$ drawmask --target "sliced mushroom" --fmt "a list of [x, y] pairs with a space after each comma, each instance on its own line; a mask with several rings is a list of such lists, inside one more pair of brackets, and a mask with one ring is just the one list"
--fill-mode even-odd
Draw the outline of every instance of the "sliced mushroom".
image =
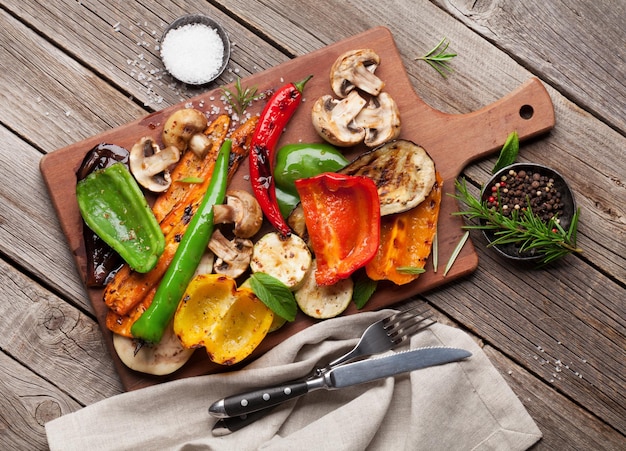
[[213, 267], [213, 272], [236, 278], [243, 274], [248, 268], [251, 260], [253, 249], [253, 244], [251, 240], [236, 237], [232, 240], [227, 239], [218, 228], [213, 233], [208, 246], [215, 256], [215, 261]]
[[213, 206], [215, 224], [221, 224], [232, 223], [234, 226], [233, 232], [237, 237], [244, 238], [249, 238], [253, 236], [260, 230], [263, 220], [263, 216], [261, 208], [258, 202], [254, 196], [246, 191], [242, 190], [230, 190], [226, 196], [226, 203]]
[[341, 147], [347, 147], [360, 143], [364, 138], [365, 134], [365, 130], [357, 126], [354, 120], [367, 102], [354, 90], [344, 99], [338, 100], [329, 95], [325, 95], [319, 98], [312, 107], [312, 121], [315, 129], [321, 137], [332, 144]]
[[204, 158], [211, 146], [213, 142], [208, 136], [203, 133], [198, 133], [193, 135], [190, 139], [188, 143], [188, 148], [195, 154], [200, 158]]
[[168, 168], [173, 164], [179, 161], [180, 157], [180, 150], [172, 145], [162, 150], [159, 147], [150, 137], [142, 137], [131, 149], [129, 160], [130, 169], [137, 182], [148, 190], [155, 192], [162, 192], [168, 189], [171, 183], [171, 179]]
[[332, 89], [335, 94], [342, 98], [346, 97], [350, 92], [357, 88], [374, 96], [378, 95], [384, 87], [384, 82], [377, 77], [374, 72], [380, 63], [380, 57], [371, 49], [361, 49], [359, 50], [351, 50], [339, 56], [331, 68], [330, 75], [330, 80]]
[[372, 97], [366, 107], [362, 109], [355, 119], [355, 123], [359, 128], [363, 128], [365, 132], [364, 144], [369, 147], [376, 147], [398, 137], [401, 130], [401, 123], [399, 111], [396, 103], [390, 95], [385, 92], [381, 92], [377, 97]]
[[185, 151], [192, 136], [196, 134], [201, 133], [206, 129], [208, 122], [207, 118], [203, 112], [193, 108], [185, 108], [176, 111], [168, 117], [164, 125], [162, 136], [163, 143], [166, 147], [173, 146], [177, 147], [181, 152]]

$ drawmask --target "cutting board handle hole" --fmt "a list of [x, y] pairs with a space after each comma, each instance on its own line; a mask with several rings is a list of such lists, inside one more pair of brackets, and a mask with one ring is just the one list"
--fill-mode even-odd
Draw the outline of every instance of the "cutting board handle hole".
[[525, 104], [520, 108], [519, 113], [520, 117], [526, 120], [528, 120], [532, 118], [534, 114], [534, 109], [531, 105]]

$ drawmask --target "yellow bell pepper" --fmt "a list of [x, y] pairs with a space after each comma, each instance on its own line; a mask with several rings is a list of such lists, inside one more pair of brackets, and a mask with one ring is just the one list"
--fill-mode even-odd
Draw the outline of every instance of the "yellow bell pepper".
[[204, 347], [213, 362], [224, 365], [233, 365], [248, 357], [256, 348], [267, 334], [274, 318], [272, 311], [248, 288], [237, 288], [235, 280], [227, 276], [216, 274], [203, 274], [195, 277], [188, 286], [174, 317], [173, 328], [185, 348], [197, 348]]

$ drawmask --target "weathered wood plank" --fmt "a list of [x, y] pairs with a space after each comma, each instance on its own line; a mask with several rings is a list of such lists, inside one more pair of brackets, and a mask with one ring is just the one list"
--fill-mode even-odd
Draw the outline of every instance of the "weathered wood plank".
[[[6, 7], [21, 17], [53, 43], [79, 60], [121, 91], [126, 92], [149, 110], [159, 110], [165, 107], [185, 100], [204, 91], [233, 81], [238, 76], [242, 76], [275, 66], [288, 58], [228, 16], [201, 0], [190, 1], [180, 5], [170, 2], [103, 2], [95, 0], [76, 2], [55, 1], [45, 2], [35, 0], [21, 1], [11, 0], [6, 2]], [[216, 81], [201, 87], [190, 87], [175, 81], [165, 70], [159, 56], [160, 38], [167, 24], [177, 17], [192, 12], [201, 12], [209, 15], [224, 25], [233, 45], [231, 59], [228, 68]]]
[[48, 152], [88, 137], [141, 116], [146, 113], [123, 94], [116, 90], [79, 64], [76, 60], [64, 53], [2, 10], [0, 14], [0, 79], [4, 89], [0, 93], [0, 100], [3, 105], [3, 124], [15, 133], [33, 143], [41, 150]]
[[8, 258], [14, 261], [33, 277], [43, 282], [84, 310], [93, 311], [80, 279], [69, 249], [50, 201], [39, 170], [40, 153], [4, 127], [0, 127], [0, 172], [4, 181], [0, 186], [0, 197], [2, 206], [0, 226], [0, 252]]
[[44, 428], [45, 423], [64, 414], [73, 412], [83, 407], [67, 394], [52, 385], [4, 353], [0, 353], [0, 425], [0, 449], [7, 450], [47, 450], [48, 446]]
[[479, 233], [472, 235], [479, 254], [480, 264], [478, 270], [465, 280], [428, 295], [428, 300], [485, 341], [526, 368], [538, 377], [585, 407], [623, 433], [626, 429], [626, 399], [623, 392], [625, 368], [626, 331], [623, 322], [626, 311], [623, 288], [612, 282], [577, 258], [569, 257], [556, 266], [541, 270], [544, 278], [532, 283], [534, 270], [515, 266], [507, 263], [486, 248], [486, 241]]
[[626, 61], [624, 55], [626, 36], [624, 25], [626, 18], [626, 2], [608, 0], [593, 2], [578, 0], [563, 2], [546, 2], [541, 0], [523, 1], [507, 0], [480, 2], [465, 0], [433, 0], [433, 2], [503, 50], [512, 55], [526, 67], [554, 86], [567, 97], [626, 135], [626, 118], [623, 113], [626, 108]]
[[0, 259], [0, 290], [3, 294], [3, 313], [0, 317], [0, 328], [3, 332], [0, 336], [0, 348], [13, 359], [26, 365], [31, 370], [66, 393], [70, 393], [75, 400], [85, 406], [122, 392], [122, 387], [103, 339], [98, 324], [79, 310], [73, 307], [10, 266], [4, 261]]
[[608, 450], [623, 450], [626, 445], [626, 438], [621, 434], [600, 421], [574, 403], [560, 395], [555, 389], [538, 380], [531, 374], [489, 346], [484, 346], [484, 350], [494, 366], [498, 369], [535, 421], [543, 434], [543, 438], [531, 449], [536, 450], [561, 450], [565, 449]]

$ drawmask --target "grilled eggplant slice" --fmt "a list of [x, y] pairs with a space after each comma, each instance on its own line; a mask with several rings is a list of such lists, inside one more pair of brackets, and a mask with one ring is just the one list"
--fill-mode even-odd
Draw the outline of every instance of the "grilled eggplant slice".
[[409, 140], [396, 140], [387, 143], [369, 152], [364, 153], [347, 166], [338, 172], [351, 175], [365, 176], [375, 181], [378, 191], [382, 216], [406, 211], [420, 204], [431, 191], [436, 181], [435, 163], [424, 149]]

